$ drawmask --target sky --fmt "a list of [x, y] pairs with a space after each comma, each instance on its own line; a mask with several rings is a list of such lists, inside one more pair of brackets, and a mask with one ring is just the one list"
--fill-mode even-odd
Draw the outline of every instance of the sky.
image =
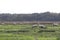
[[48, 11], [52, 12], [56, 12], [59, 13], [60, 11], [60, 0], [0, 0], [0, 13], [39, 13]]

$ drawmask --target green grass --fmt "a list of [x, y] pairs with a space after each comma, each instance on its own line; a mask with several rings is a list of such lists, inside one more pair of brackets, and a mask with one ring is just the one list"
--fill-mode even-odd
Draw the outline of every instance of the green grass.
[[[37, 27], [36, 28], [32, 28], [32, 25], [27, 24], [25, 25], [0, 25], [0, 40], [60, 40], [60, 39], [56, 39], [60, 37], [60, 25], [56, 26], [53, 27], [51, 24], [47, 24], [46, 27], [48, 28], [42, 30], [55, 30], [55, 32], [37, 32], [41, 30], [41, 28]], [[29, 30], [29, 32], [11, 32], [9, 33], [5, 31], [18, 31], [19, 30]]]

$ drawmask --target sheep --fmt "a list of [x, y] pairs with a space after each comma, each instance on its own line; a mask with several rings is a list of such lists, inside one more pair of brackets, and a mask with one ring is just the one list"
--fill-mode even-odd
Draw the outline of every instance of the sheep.
[[6, 23], [2, 23], [0, 24], [4, 24]]
[[15, 25], [18, 23], [14, 22], [12, 23]]
[[46, 26], [44, 25], [39, 25], [39, 28], [46, 28]]
[[37, 27], [36, 23], [35, 25], [32, 25], [32, 29], [33, 28]]
[[58, 26], [58, 23], [53, 23], [53, 26]]

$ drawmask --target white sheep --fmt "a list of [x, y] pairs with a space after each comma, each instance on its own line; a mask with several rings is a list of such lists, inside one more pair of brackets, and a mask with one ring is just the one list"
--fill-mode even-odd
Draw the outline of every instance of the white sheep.
[[37, 27], [36, 23], [35, 25], [32, 25], [32, 28]]
[[4, 24], [6, 23], [2, 23], [0, 24]]
[[58, 26], [58, 23], [53, 23], [53, 26]]
[[39, 28], [46, 28], [46, 26], [44, 25], [39, 25]]

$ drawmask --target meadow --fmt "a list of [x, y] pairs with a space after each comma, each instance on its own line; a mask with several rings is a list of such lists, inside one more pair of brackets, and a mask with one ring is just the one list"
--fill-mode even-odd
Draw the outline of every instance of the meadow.
[[47, 29], [39, 28], [39, 26], [38, 26], [34, 28], [32, 28], [32, 24], [21, 24], [11, 25], [7, 24], [9, 25], [4, 24], [2, 25], [0, 25], [0, 40], [60, 40], [60, 25], [56, 26], [54, 26], [51, 24], [45, 24], [46, 28]]

